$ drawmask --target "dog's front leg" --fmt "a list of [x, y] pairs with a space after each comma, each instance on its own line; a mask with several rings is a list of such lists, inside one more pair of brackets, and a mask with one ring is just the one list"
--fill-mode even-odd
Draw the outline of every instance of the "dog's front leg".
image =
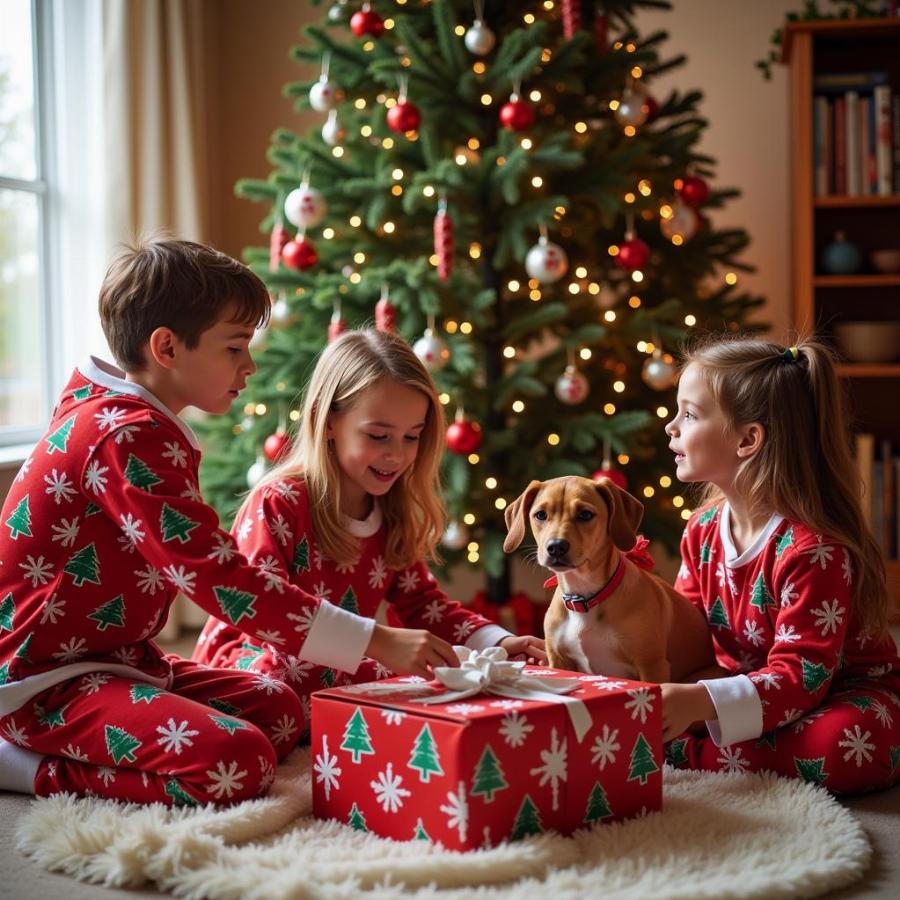
[[660, 684], [669, 682], [671, 678], [671, 666], [665, 657], [657, 658], [647, 659], [635, 660], [635, 664], [638, 672], [639, 680], [652, 683]]
[[548, 664], [551, 668], [572, 671], [580, 671], [577, 663], [562, 650], [560, 643], [561, 633], [567, 616], [567, 612], [557, 592], [552, 599], [545, 615], [544, 626]]

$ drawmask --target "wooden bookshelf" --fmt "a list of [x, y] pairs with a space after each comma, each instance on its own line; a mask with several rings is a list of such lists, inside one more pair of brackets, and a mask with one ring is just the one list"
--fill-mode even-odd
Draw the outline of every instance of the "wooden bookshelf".
[[[900, 92], [900, 18], [796, 22], [785, 25], [781, 59], [790, 69], [791, 155], [791, 204], [793, 319], [798, 328], [814, 327], [828, 337], [834, 324], [844, 320], [900, 321], [900, 274], [878, 274], [868, 267], [857, 275], [827, 275], [817, 267], [819, 253], [835, 231], [840, 230], [867, 255], [873, 250], [900, 246], [900, 191], [890, 196], [814, 196], [814, 79], [818, 74], [885, 71], [893, 94]], [[900, 360], [883, 364], [843, 363], [838, 369], [848, 388], [856, 430], [893, 440], [894, 453], [900, 453], [900, 416], [897, 412], [900, 389]], [[889, 587], [895, 600], [894, 621], [900, 620], [900, 559], [887, 559]]]

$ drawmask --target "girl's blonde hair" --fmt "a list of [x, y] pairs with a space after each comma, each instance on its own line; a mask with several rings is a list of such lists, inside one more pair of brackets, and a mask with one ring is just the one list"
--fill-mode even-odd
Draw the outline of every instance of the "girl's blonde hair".
[[[798, 521], [847, 547], [853, 568], [853, 611], [864, 629], [874, 637], [883, 634], [887, 626], [889, 602], [883, 556], [862, 512], [860, 478], [852, 456], [844, 390], [837, 375], [833, 350], [815, 338], [801, 339], [791, 349], [757, 338], [712, 336], [691, 347], [685, 355], [684, 367], [695, 363], [732, 428], [758, 421], [765, 428], [765, 439], [759, 451], [739, 465], [734, 487], [756, 514], [774, 510], [789, 520]], [[721, 499], [721, 492], [712, 484], [706, 486], [704, 502]]]
[[[440, 464], [446, 434], [441, 407], [432, 377], [404, 339], [392, 333], [363, 329], [347, 331], [322, 351], [306, 389], [298, 434], [291, 451], [258, 482], [258, 488], [288, 477], [302, 477], [307, 485], [313, 529], [322, 555], [338, 563], [355, 563], [360, 553], [359, 541], [342, 525], [341, 502], [341, 482], [337, 459], [327, 437], [328, 414], [347, 412], [367, 388], [385, 380], [412, 387], [425, 395], [429, 402], [424, 427], [420, 433], [415, 461], [379, 500], [387, 532], [385, 563], [392, 568], [404, 568], [425, 557], [437, 559], [436, 546], [445, 525], [445, 511], [440, 498]], [[238, 516], [244, 514], [248, 501], [244, 501]]]

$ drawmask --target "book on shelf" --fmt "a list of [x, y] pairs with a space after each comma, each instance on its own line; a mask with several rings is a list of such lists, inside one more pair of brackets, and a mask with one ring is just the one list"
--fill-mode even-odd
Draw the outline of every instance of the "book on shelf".
[[887, 196], [900, 192], [900, 105], [897, 94], [891, 90], [886, 71], [820, 74], [814, 80], [813, 113], [813, 160], [814, 190], [816, 196]]
[[895, 454], [891, 441], [885, 439], [877, 443], [874, 434], [860, 433], [855, 436], [855, 457], [861, 488], [862, 511], [865, 520], [882, 549], [885, 559], [894, 560], [900, 559], [900, 455]]

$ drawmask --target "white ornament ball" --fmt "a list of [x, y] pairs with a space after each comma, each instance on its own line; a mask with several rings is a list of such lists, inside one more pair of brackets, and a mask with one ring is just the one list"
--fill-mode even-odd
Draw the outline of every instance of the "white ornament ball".
[[672, 205], [672, 216], [660, 220], [660, 230], [666, 238], [670, 240], [679, 235], [682, 241], [687, 241], [695, 234], [699, 226], [699, 218], [694, 209], [683, 203], [679, 202]]
[[646, 121], [649, 114], [649, 106], [646, 100], [646, 96], [641, 90], [627, 89], [620, 100], [618, 106], [614, 112], [615, 118], [623, 127], [629, 125], [638, 127]]
[[266, 344], [268, 333], [268, 327], [262, 328], [255, 328], [253, 335], [249, 343], [249, 347], [252, 349], [258, 349]]
[[323, 141], [328, 145], [333, 147], [341, 144], [346, 136], [346, 131], [337, 118], [337, 110], [331, 110], [328, 117], [321, 130]]
[[469, 531], [464, 525], [456, 521], [450, 521], [442, 537], [441, 542], [447, 549], [455, 551], [460, 550], [467, 546], [469, 539]]
[[645, 383], [654, 390], [661, 391], [669, 389], [674, 385], [677, 373], [673, 358], [667, 354], [655, 354], [645, 361], [642, 370], [642, 378]]
[[496, 37], [493, 31], [481, 20], [476, 20], [473, 24], [466, 32], [464, 38], [464, 42], [466, 47], [472, 54], [482, 56], [489, 54], [495, 45], [496, 41]]
[[346, 0], [340, 0], [330, 7], [327, 14], [330, 22], [337, 23], [343, 21], [346, 13]]
[[317, 112], [327, 112], [334, 108], [343, 100], [344, 92], [337, 84], [323, 75], [311, 88], [309, 94], [310, 105]]
[[525, 266], [528, 276], [544, 284], [552, 284], [562, 278], [568, 270], [568, 258], [562, 247], [542, 237], [539, 242], [530, 249], [526, 257]]
[[288, 321], [291, 315], [290, 307], [285, 297], [282, 296], [272, 305], [271, 316], [272, 321], [277, 323], [282, 324]]
[[249, 488], [253, 489], [265, 473], [267, 469], [266, 460], [261, 456], [250, 466], [247, 472], [246, 479]]
[[424, 335], [413, 345], [413, 351], [429, 371], [438, 371], [444, 368], [450, 357], [450, 351], [445, 342], [434, 334], [431, 329], [426, 329]]
[[284, 212], [289, 221], [298, 228], [313, 228], [320, 224], [327, 212], [327, 204], [321, 192], [310, 186], [306, 185], [295, 189], [287, 195], [284, 205]]
[[586, 377], [574, 367], [569, 365], [564, 372], [556, 381], [554, 390], [558, 400], [567, 405], [576, 405], [582, 403], [587, 397], [589, 393], [589, 386]]

